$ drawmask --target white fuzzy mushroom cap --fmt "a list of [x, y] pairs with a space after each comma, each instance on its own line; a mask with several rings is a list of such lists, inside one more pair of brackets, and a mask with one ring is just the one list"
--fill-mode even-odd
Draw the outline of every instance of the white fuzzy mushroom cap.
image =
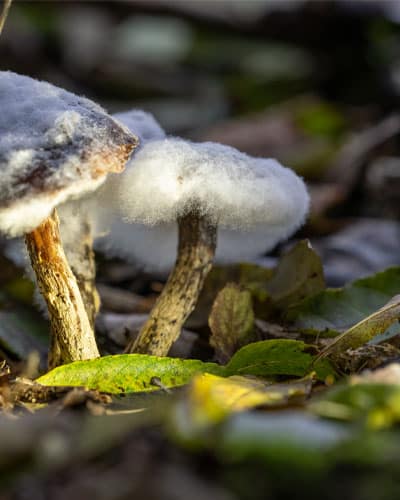
[[71, 198], [76, 198], [99, 187], [105, 179], [108, 172], [118, 172], [122, 170], [137, 140], [126, 128], [115, 121], [97, 104], [47, 83], [10, 72], [0, 72], [0, 231], [10, 236], [20, 235], [37, 227], [51, 212], [55, 206]]
[[171, 138], [146, 143], [135, 157], [133, 167], [126, 171], [118, 189], [117, 197], [120, 201], [120, 211], [128, 222], [152, 225], [175, 222], [182, 215], [195, 211], [206, 215], [220, 227], [237, 230], [268, 231], [283, 240], [303, 223], [309, 207], [309, 197], [303, 181], [291, 170], [280, 165], [276, 160], [253, 158], [230, 147], [210, 142], [202, 143], [193, 143], [179, 139]]

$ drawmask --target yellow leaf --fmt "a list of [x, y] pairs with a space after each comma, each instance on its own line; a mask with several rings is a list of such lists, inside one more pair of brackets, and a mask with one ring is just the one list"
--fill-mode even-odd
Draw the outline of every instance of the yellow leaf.
[[200, 426], [221, 421], [230, 413], [248, 410], [260, 406], [272, 406], [284, 404], [292, 397], [307, 394], [311, 386], [311, 379], [299, 381], [288, 384], [269, 384], [264, 381], [252, 377], [234, 376], [225, 378], [207, 373], [195, 376], [189, 388], [188, 403], [190, 416], [194, 424]]

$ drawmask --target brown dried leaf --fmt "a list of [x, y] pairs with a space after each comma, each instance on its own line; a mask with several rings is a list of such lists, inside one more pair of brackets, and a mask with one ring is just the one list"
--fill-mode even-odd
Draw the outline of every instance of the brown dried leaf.
[[214, 302], [209, 319], [209, 324], [212, 334], [210, 338], [210, 343], [215, 349], [217, 357], [220, 362], [224, 362], [228, 361], [238, 348], [256, 340], [254, 325], [254, 314], [252, 306], [251, 292], [233, 283], [230, 283], [220, 291]]

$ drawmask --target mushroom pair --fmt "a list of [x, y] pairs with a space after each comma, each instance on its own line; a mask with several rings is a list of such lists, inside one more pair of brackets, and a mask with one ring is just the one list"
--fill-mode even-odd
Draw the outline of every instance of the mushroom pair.
[[[167, 233], [176, 223], [178, 227], [178, 252], [175, 265], [161, 294], [135, 342], [129, 347], [129, 351], [165, 356], [172, 344], [178, 337], [184, 322], [194, 308], [205, 279], [211, 268], [217, 244], [217, 232], [219, 228], [222, 241], [226, 247], [230, 244], [230, 256], [252, 255], [257, 250], [267, 251], [294, 232], [303, 222], [308, 211], [309, 199], [304, 183], [293, 171], [281, 166], [276, 160], [253, 158], [230, 147], [212, 143], [195, 143], [175, 138], [166, 138], [145, 143], [122, 175], [114, 181], [112, 202], [118, 205], [119, 215], [132, 225], [133, 232], [141, 231], [142, 245], [147, 246], [145, 225], [149, 234], [164, 234], [167, 241], [166, 248], [171, 248], [172, 236]], [[129, 228], [125, 228], [125, 237], [114, 238], [113, 247], [126, 256], [129, 240]], [[159, 253], [158, 249], [148, 248], [149, 254]], [[169, 256], [161, 256], [161, 260], [168, 261]]]
[[99, 355], [94, 336], [76, 280], [68, 264], [60, 240], [56, 207], [69, 199], [77, 199], [100, 187], [109, 172], [121, 172], [137, 142], [136, 137], [126, 128], [115, 121], [99, 105], [49, 84], [10, 72], [0, 72], [0, 197], [0, 231], [8, 236], [25, 235], [26, 244], [39, 287], [47, 304], [51, 324], [52, 338], [49, 361], [50, 366], [74, 360], [95, 358]]
[[[271, 248], [279, 241], [287, 237], [302, 224], [308, 209], [309, 199], [304, 184], [292, 171], [281, 166], [274, 160], [252, 158], [229, 147], [211, 143], [196, 144], [179, 139], [168, 138], [150, 115], [135, 111], [115, 115], [142, 139], [142, 147], [123, 175], [109, 178], [98, 194], [82, 202], [84, 214], [76, 217], [80, 230], [88, 221], [98, 233], [112, 229], [104, 241], [120, 256], [135, 255], [135, 237], [120, 238], [129, 234], [121, 218], [132, 224], [132, 235], [145, 231], [143, 254], [151, 255], [153, 249], [147, 244], [154, 235], [162, 235], [168, 251], [161, 255], [164, 266], [171, 258], [177, 222], [179, 235], [178, 254], [174, 268], [161, 295], [131, 350], [164, 356], [180, 333], [182, 325], [194, 307], [214, 257], [218, 229], [224, 256], [231, 260], [255, 255]], [[119, 171], [135, 144], [135, 137], [118, 125], [96, 105], [52, 86], [8, 73], [3, 73], [0, 82], [0, 95], [12, 104], [14, 131], [18, 140], [12, 138], [6, 112], [2, 123], [4, 147], [0, 142], [0, 161], [15, 181], [3, 177], [3, 185], [11, 194], [0, 199], [0, 229], [12, 236], [28, 232], [27, 243], [35, 273], [49, 309], [54, 341], [51, 364], [77, 359], [86, 359], [98, 355], [89, 319], [60, 245], [55, 218], [46, 218], [57, 204], [95, 189], [104, 181], [107, 171]], [[68, 221], [76, 208], [76, 201], [62, 206], [63, 238], [70, 253], [82, 254], [80, 244], [75, 244], [75, 234]], [[28, 221], [20, 207], [26, 204], [32, 212], [33, 219]], [[45, 258], [52, 262], [51, 266], [42, 266]], [[43, 241], [49, 242], [50, 235], [54, 240], [47, 248]], [[95, 307], [90, 307], [93, 322]]]

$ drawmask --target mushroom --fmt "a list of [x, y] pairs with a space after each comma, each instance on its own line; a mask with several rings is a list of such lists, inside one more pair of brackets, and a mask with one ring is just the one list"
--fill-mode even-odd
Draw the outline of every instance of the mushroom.
[[38, 284], [48, 306], [52, 336], [49, 358], [49, 366], [75, 360], [95, 358], [99, 355], [94, 336], [75, 278], [68, 264], [61, 244], [55, 207], [72, 198], [78, 198], [98, 188], [105, 180], [108, 172], [121, 172], [137, 141], [136, 137], [110, 117], [101, 107], [88, 100], [44, 82], [10, 72], [0, 72], [0, 169], [0, 231], [8, 236], [24, 235], [28, 251]]
[[303, 223], [309, 207], [309, 198], [303, 181], [291, 170], [280, 165], [276, 160], [253, 158], [230, 147], [210, 142], [197, 144], [175, 138], [147, 142], [135, 157], [134, 166], [126, 170], [115, 194], [120, 201], [120, 212], [129, 223], [153, 226], [178, 223], [178, 252], [174, 268], [148, 319], [135, 342], [127, 349], [133, 352], [166, 355], [174, 341], [178, 338], [184, 322], [194, 308], [205, 279], [211, 268], [215, 252], [218, 227], [227, 228], [231, 234], [249, 231], [249, 236], [265, 234], [271, 246], [290, 235]]

